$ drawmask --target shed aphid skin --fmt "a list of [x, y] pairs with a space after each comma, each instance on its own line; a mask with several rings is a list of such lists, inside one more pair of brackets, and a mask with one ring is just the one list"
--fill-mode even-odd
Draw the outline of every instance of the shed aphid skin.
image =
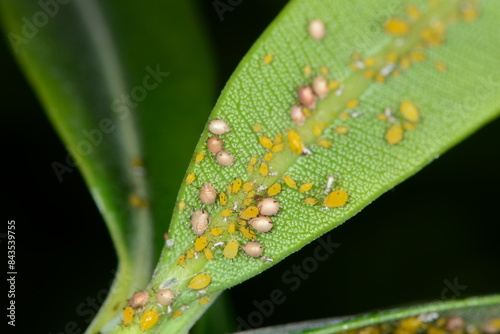
[[206, 273], [200, 273], [192, 279], [188, 285], [189, 288], [195, 290], [200, 290], [206, 288], [211, 282], [211, 275]]
[[287, 175], [284, 175], [282, 178], [286, 185], [291, 188], [296, 188], [297, 186], [297, 185], [294, 179], [291, 177]]
[[304, 147], [301, 139], [297, 132], [293, 130], [288, 130], [288, 142], [291, 149], [293, 153], [300, 154], [302, 154], [304, 150]]
[[187, 186], [188, 184], [188, 186], [192, 184], [196, 178], [196, 175], [193, 173], [189, 173], [186, 177], [186, 181], [185, 182]]
[[197, 164], [201, 162], [204, 159], [205, 155], [203, 152], [199, 152], [201, 153], [198, 153], [195, 159], [195, 163], [197, 163]]
[[194, 245], [194, 249], [197, 253], [198, 252], [202, 250], [206, 247], [208, 243], [208, 239], [204, 236], [199, 236], [195, 241]]
[[313, 90], [310, 86], [306, 85], [302, 85], [298, 90], [297, 92], [300, 103], [309, 108], [314, 109], [316, 105], [316, 102], [317, 98], [313, 91]]
[[312, 87], [314, 92], [318, 97], [322, 98], [326, 97], [329, 92], [328, 81], [322, 76], [318, 76], [313, 79], [312, 83]]
[[249, 222], [250, 226], [252, 226], [257, 232], [261, 232], [266, 233], [270, 231], [272, 229], [273, 225], [270, 218], [266, 216], [257, 216], [259, 217], [252, 218]]
[[149, 299], [149, 293], [146, 291], [141, 291], [134, 293], [130, 299], [129, 298], [129, 303], [131, 307], [135, 308], [142, 307], [146, 305]]
[[223, 250], [223, 254], [225, 258], [231, 259], [235, 258], [237, 254], [239, 249], [239, 245], [238, 241], [234, 240], [232, 240], [228, 242]]
[[142, 331], [148, 330], [156, 324], [159, 318], [158, 312], [155, 310], [146, 310], [140, 320], [140, 327]]
[[259, 214], [259, 210], [258, 207], [254, 206], [249, 206], [251, 207], [248, 207], [240, 213], [240, 218], [246, 220], [255, 217]]
[[344, 206], [346, 203], [349, 197], [346, 191], [342, 190], [337, 190], [332, 192], [324, 199], [323, 204], [326, 207], [334, 208]]
[[419, 121], [420, 117], [420, 116], [419, 112], [416, 106], [411, 102], [406, 100], [401, 103], [400, 108], [401, 113], [405, 119], [411, 122], [415, 123]]
[[208, 212], [202, 209], [200, 210], [196, 210], [192, 215], [191, 219], [192, 229], [195, 233], [196, 235], [200, 235], [204, 233], [208, 227], [208, 226], [210, 222], [210, 216]]
[[390, 145], [395, 145], [402, 141], [404, 133], [404, 132], [403, 128], [399, 125], [392, 125], [386, 132], [385, 136], [386, 142]]
[[159, 290], [156, 295], [157, 301], [160, 305], [165, 306], [171, 305], [175, 299], [175, 294], [169, 289], [161, 289], [163, 290]]
[[222, 151], [223, 147], [223, 143], [222, 139], [217, 136], [211, 136], [207, 141], [207, 147], [209, 151], [210, 151], [212, 155], [216, 155], [218, 152]]
[[212, 134], [219, 135], [225, 134], [226, 133], [230, 131], [230, 127], [229, 126], [224, 120], [220, 119], [215, 119], [210, 122], [208, 126], [209, 130]]
[[123, 320], [123, 324], [126, 326], [130, 325], [132, 323], [135, 312], [135, 310], [131, 307], [129, 306], [124, 309], [122, 314]]
[[300, 126], [304, 125], [306, 118], [305, 114], [303, 113], [302, 106], [297, 104], [296, 104], [292, 106], [290, 112], [290, 116], [292, 120], [296, 125]]
[[324, 193], [327, 194], [329, 194], [331, 191], [334, 184], [335, 178], [334, 176], [330, 175], [329, 174], [327, 181], [327, 182]]
[[326, 28], [325, 24], [322, 20], [318, 19], [317, 19], [310, 21], [308, 25], [308, 30], [309, 34], [312, 38], [316, 40], [320, 40], [324, 38], [326, 34]]
[[261, 244], [259, 242], [253, 241], [249, 241], [251, 242], [246, 243], [242, 248], [246, 254], [252, 257], [256, 258], [261, 256], [263, 252], [263, 248]]
[[217, 163], [218, 163], [223, 166], [230, 166], [234, 164], [234, 156], [230, 153], [224, 150], [217, 153], [216, 158]]
[[271, 216], [276, 214], [279, 210], [280, 206], [280, 203], [274, 199], [270, 197], [266, 198], [265, 198], [258, 203], [257, 207], [261, 215], [267, 216]]

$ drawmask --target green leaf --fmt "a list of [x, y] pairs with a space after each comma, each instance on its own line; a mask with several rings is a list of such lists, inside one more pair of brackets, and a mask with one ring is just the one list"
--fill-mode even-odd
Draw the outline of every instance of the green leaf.
[[446, 326], [451, 326], [453, 320], [461, 324], [460, 329], [467, 328], [468, 333], [474, 329], [479, 333], [489, 328], [492, 332], [500, 330], [500, 294], [482, 297], [473, 297], [461, 300], [454, 300], [434, 303], [418, 306], [407, 307], [384, 311], [374, 312], [367, 314], [347, 317], [316, 320], [245, 331], [238, 333], [259, 334], [284, 333], [313, 333], [317, 334], [350, 333], [354, 330], [358, 333], [413, 333], [425, 331], [429, 333], [443, 334], [452, 330]]
[[[87, 332], [98, 332], [104, 324], [119, 314], [133, 292], [145, 287], [156, 260], [164, 244], [163, 233], [167, 231], [170, 214], [179, 182], [191, 157], [191, 151], [213, 100], [213, 66], [205, 37], [200, 28], [196, 13], [189, 2], [184, 1], [173, 4], [154, 2], [139, 6], [133, 1], [108, 1], [103, 3], [92, 0], [56, 1], [48, 2], [1, 0], [0, 5], [4, 29], [16, 57], [85, 179], [91, 193], [106, 222], [118, 254], [119, 268], [115, 282], [101, 311]], [[64, 161], [55, 162], [52, 167], [61, 182], [75, 165], [69, 157]], [[188, 97], [196, 94], [196, 99]]]
[[[231, 131], [219, 135], [225, 150], [235, 158], [230, 166], [222, 166], [207, 148], [208, 128], [202, 135], [178, 199], [178, 209], [174, 215], [169, 232], [175, 243], [173, 247], [165, 249], [149, 286], [152, 290], [168, 287], [178, 296], [172, 307], [173, 312], [160, 317], [158, 323], [149, 323], [157, 331], [182, 332], [188, 323], [201, 312], [199, 303], [212, 295], [254, 276], [345, 221], [386, 191], [415, 173], [449, 148], [498, 115], [500, 103], [495, 97], [500, 91], [498, 77], [500, 41], [493, 28], [500, 17], [500, 5], [493, 2], [456, 1], [438, 2], [414, 1], [409, 9], [406, 3], [386, 1], [295, 1], [291, 2], [265, 32], [245, 57], [227, 84], [210, 118], [225, 120]], [[291, 107], [298, 102], [298, 90], [304, 84], [309, 85], [317, 75], [326, 78], [331, 91], [314, 106], [300, 111], [308, 116], [303, 125], [294, 123], [290, 116]], [[280, 211], [270, 217], [273, 224], [271, 233], [256, 232], [250, 221], [252, 208], [268, 195], [280, 203]], [[200, 189], [209, 182], [219, 195], [215, 204], [204, 205], [200, 200]], [[308, 24], [318, 18], [326, 25], [326, 36], [318, 41], [308, 34]], [[208, 229], [192, 230], [192, 217], [198, 209], [211, 216]], [[252, 258], [242, 249], [252, 238], [252, 231], [263, 248], [263, 255]], [[118, 328], [116, 332], [140, 333], [141, 317], [139, 313], [136, 324]]]

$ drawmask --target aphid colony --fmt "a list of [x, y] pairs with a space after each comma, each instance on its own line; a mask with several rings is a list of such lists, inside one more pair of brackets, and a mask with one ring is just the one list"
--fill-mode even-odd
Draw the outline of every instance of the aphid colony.
[[148, 291], [139, 291], [133, 294], [131, 298], [128, 301], [128, 306], [124, 308], [122, 313], [123, 321], [123, 325], [128, 326], [132, 323], [135, 315], [140, 316], [140, 320], [139, 325], [142, 331], [144, 331], [150, 328], [156, 324], [160, 315], [164, 313], [164, 307], [167, 306], [170, 312], [170, 305], [175, 301], [175, 295], [170, 289], [162, 289], [157, 291], [154, 297], [151, 297]]

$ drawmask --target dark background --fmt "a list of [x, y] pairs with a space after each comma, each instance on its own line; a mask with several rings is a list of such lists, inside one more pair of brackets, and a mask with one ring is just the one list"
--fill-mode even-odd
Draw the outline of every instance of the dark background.
[[[447, 290], [445, 279], [467, 287], [458, 291], [460, 296], [499, 293], [500, 271], [500, 153], [500, 120], [496, 120], [445, 154], [415, 176], [384, 195], [347, 223], [329, 233], [332, 239], [342, 245], [306, 279], [300, 281], [300, 287], [295, 291], [290, 290], [291, 284], [282, 281], [282, 275], [294, 265], [301, 266], [303, 259], [313, 256], [315, 242], [259, 276], [230, 290], [229, 296], [235, 316], [246, 319], [256, 308], [253, 302], [268, 300], [272, 290], [278, 288], [284, 292], [287, 301], [275, 307], [271, 315], [264, 320], [263, 326], [295, 321], [356, 313], [414, 302], [435, 300], [456, 298], [458, 294]], [[0, 104], [3, 182], [2, 189], [2, 214], [5, 220], [16, 220], [18, 274], [16, 287], [17, 323], [23, 332], [54, 333], [65, 332], [65, 323], [73, 320], [81, 329], [86, 327], [93, 313], [93, 299], [102, 301], [116, 266], [116, 257], [105, 226], [78, 171], [65, 176], [64, 182], [59, 183], [50, 166], [53, 160], [63, 161], [66, 156], [65, 148], [52, 128], [34, 94], [15, 63], [4, 41], [0, 46], [0, 80], [2, 85]], [[198, 0], [213, 41], [218, 68], [218, 92], [222, 89], [225, 82], [247, 50], [281, 8], [286, 1], [244, 1], [220, 21], [210, 2]], [[2, 234], [2, 249], [7, 245]]]

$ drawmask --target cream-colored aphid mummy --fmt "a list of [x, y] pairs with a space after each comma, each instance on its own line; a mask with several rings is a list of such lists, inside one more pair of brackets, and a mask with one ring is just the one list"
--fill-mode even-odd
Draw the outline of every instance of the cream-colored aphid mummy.
[[223, 166], [230, 166], [234, 164], [234, 156], [229, 152], [225, 151], [221, 151], [217, 153], [216, 158], [217, 163], [218, 163]]
[[210, 205], [214, 204], [217, 198], [217, 192], [215, 188], [210, 183], [206, 183], [200, 190], [200, 192], [199, 196], [202, 203], [206, 205]]
[[210, 122], [208, 126], [210, 132], [216, 135], [221, 135], [226, 133], [230, 131], [230, 128], [228, 124], [223, 120], [219, 119], [215, 119]]
[[149, 299], [149, 295], [147, 291], [141, 291], [134, 293], [134, 295], [129, 299], [129, 303], [131, 307], [135, 308], [142, 307], [146, 305]]
[[321, 98], [324, 98], [329, 92], [328, 82], [324, 77], [320, 76], [313, 78], [312, 86], [314, 93]]
[[315, 109], [316, 103], [317, 98], [313, 91], [313, 90], [310, 86], [306, 85], [302, 85], [298, 90], [298, 92], [297, 92], [300, 103], [307, 107], [311, 109]]
[[213, 154], [211, 155], [215, 155], [223, 149], [223, 143], [222, 139], [217, 136], [211, 136], [207, 141], [207, 146], [208, 150]]
[[210, 217], [208, 212], [202, 209], [200, 210], [196, 210], [193, 214], [191, 218], [192, 229], [195, 233], [196, 235], [200, 235], [204, 233], [208, 227], [210, 221]]
[[250, 241], [241, 248], [245, 251], [245, 253], [252, 257], [259, 257], [261, 256], [263, 252], [263, 248], [261, 244], [258, 242], [254, 241]]
[[293, 120], [296, 125], [301, 126], [303, 125], [306, 119], [306, 117], [302, 109], [302, 106], [297, 104], [291, 107], [290, 114], [291, 119]]
[[311, 21], [308, 26], [308, 29], [310, 36], [316, 40], [320, 40], [324, 38], [326, 34], [326, 27], [324, 23], [324, 22], [319, 19], [314, 19], [316, 20]]
[[175, 296], [173, 292], [169, 289], [161, 289], [163, 290], [159, 290], [156, 295], [157, 301], [160, 305], [165, 306], [171, 305], [175, 299]]
[[249, 225], [253, 227], [256, 231], [266, 233], [270, 231], [272, 229], [273, 225], [269, 217], [265, 216], [260, 216], [253, 218], [249, 221]]
[[269, 198], [265, 198], [258, 203], [257, 208], [258, 208], [261, 215], [268, 216], [275, 215], [278, 211], [280, 206], [279, 202], [272, 198], [268, 197]]

